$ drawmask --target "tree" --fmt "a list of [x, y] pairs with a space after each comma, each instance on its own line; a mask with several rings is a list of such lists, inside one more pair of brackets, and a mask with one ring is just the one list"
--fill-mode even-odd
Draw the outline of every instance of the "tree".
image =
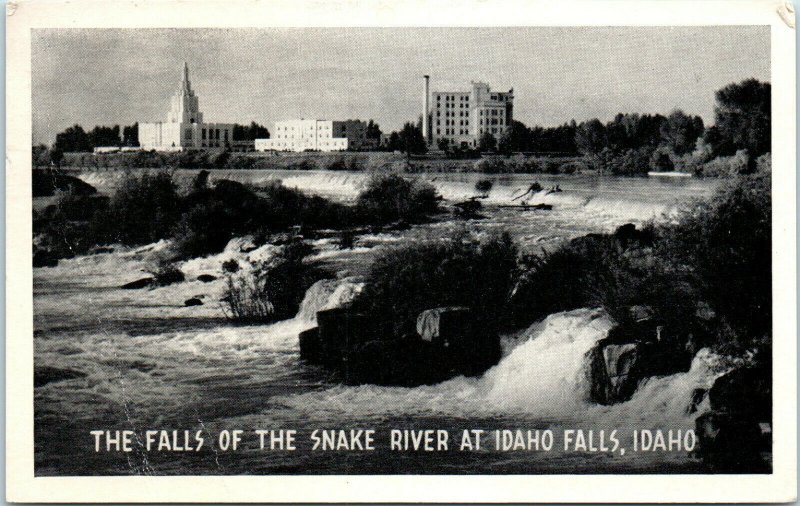
[[716, 130], [712, 136], [706, 139], [714, 148], [715, 153], [719, 155], [730, 155], [741, 149], [747, 149], [751, 156], [756, 157], [771, 150], [771, 85], [754, 79], [750, 79], [737, 83], [730, 84], [716, 92], [715, 122]]
[[447, 152], [449, 148], [450, 144], [450, 139], [448, 138], [441, 138], [437, 141], [437, 145], [440, 150], [443, 151]]
[[497, 145], [497, 141], [494, 135], [487, 131], [480, 136], [478, 146], [479, 144], [479, 151], [484, 152], [495, 151]]
[[422, 134], [421, 127], [412, 123], [407, 122], [404, 126], [399, 135], [400, 149], [409, 155], [414, 154], [421, 154], [426, 152], [427, 148], [425, 140]]
[[138, 121], [132, 125], [123, 127], [122, 134], [122, 142], [124, 146], [135, 147], [140, 146], [138, 134]]
[[92, 151], [92, 146], [88, 135], [79, 124], [75, 124], [75, 125], [56, 135], [54, 146], [63, 152], [87, 152]]
[[519, 121], [513, 121], [511, 125], [504, 131], [498, 143], [498, 151], [508, 154], [512, 152], [531, 151], [531, 133], [526, 125]]
[[49, 157], [51, 162], [56, 168], [60, 168], [61, 163], [63, 159], [64, 155], [63, 151], [57, 147], [53, 147], [49, 152]]
[[692, 152], [696, 144], [696, 139], [704, 133], [704, 127], [702, 119], [698, 116], [689, 116], [680, 110], [674, 110], [666, 119], [662, 124], [660, 128], [660, 132], [662, 143], [672, 149], [677, 155], [681, 155]]
[[382, 132], [378, 124], [371, 119], [370, 119], [367, 125], [366, 132], [366, 138], [371, 140], [380, 141], [382, 136]]
[[674, 165], [669, 154], [669, 149], [665, 147], [662, 147], [653, 152], [650, 162], [650, 166], [652, 170], [660, 172], [669, 172], [674, 170]]
[[49, 152], [48, 148], [44, 144], [32, 145], [32, 165], [33, 167], [49, 165], [50, 161]]
[[247, 140], [252, 141], [256, 139], [266, 139], [270, 138], [270, 133], [267, 128], [253, 121], [252, 120], [249, 126], [246, 125], [234, 124], [232, 135], [232, 140], [237, 141], [243, 141]]
[[112, 127], [100, 126], [96, 126], [88, 133], [89, 143], [91, 147], [112, 146], [120, 146], [121, 142], [119, 124]]
[[392, 151], [400, 151], [401, 149], [400, 137], [398, 132], [392, 131], [389, 137], [387, 146], [387, 150]]
[[579, 151], [584, 154], [598, 154], [607, 144], [606, 128], [599, 120], [595, 118], [580, 124], [575, 133], [575, 143]]

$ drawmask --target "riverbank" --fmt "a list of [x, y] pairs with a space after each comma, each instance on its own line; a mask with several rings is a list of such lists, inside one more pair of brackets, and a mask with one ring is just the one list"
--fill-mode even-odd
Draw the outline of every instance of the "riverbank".
[[106, 170], [140, 168], [165, 168], [169, 169], [190, 168], [213, 170], [316, 170], [339, 171], [389, 171], [401, 173], [416, 173], [421, 172], [444, 173], [467, 172], [568, 174], [598, 170], [589, 158], [578, 156], [562, 156], [558, 157], [517, 155], [513, 156], [487, 155], [464, 159], [448, 158], [442, 154], [416, 155], [410, 157], [398, 152], [318, 152], [296, 153], [281, 152], [251, 153], [219, 152], [198, 150], [172, 153], [148, 151], [109, 153], [65, 153], [60, 163], [61, 169], [80, 170]]

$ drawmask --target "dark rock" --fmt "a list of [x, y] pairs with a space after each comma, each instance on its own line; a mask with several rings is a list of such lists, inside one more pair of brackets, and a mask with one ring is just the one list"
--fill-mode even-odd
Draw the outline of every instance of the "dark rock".
[[35, 367], [34, 374], [34, 386], [39, 387], [54, 382], [86, 377], [86, 373], [74, 370], [44, 366], [42, 367]]
[[748, 419], [757, 422], [772, 422], [772, 405], [771, 378], [766, 370], [759, 368], [740, 368], [729, 372], [716, 379], [708, 394], [711, 408], [714, 412], [731, 414], [741, 419]]
[[34, 268], [41, 267], [53, 267], [57, 266], [59, 260], [55, 254], [49, 250], [35, 248], [33, 255], [32, 262]]
[[476, 333], [472, 313], [468, 308], [435, 308], [424, 312], [418, 318], [419, 334], [413, 333], [394, 339], [384, 339], [365, 315], [343, 308], [321, 311], [317, 313], [318, 328], [303, 331], [299, 336], [301, 358], [309, 363], [322, 365], [339, 373], [347, 384], [367, 383], [388, 385], [411, 386], [438, 382], [460, 375], [473, 375], [481, 373], [498, 362], [501, 356], [500, 339], [496, 336], [486, 336]]
[[92, 254], [103, 254], [112, 253], [116, 250], [112, 247], [99, 246], [91, 249], [89, 253]]
[[704, 468], [708, 471], [714, 473], [766, 473], [771, 472], [770, 465], [764, 457], [764, 453], [770, 452], [770, 445], [765, 445], [761, 427], [758, 422], [726, 413], [709, 412], [697, 417], [695, 421], [695, 433], [699, 442], [694, 452], [700, 457]]
[[654, 238], [652, 232], [645, 230], [638, 230], [634, 224], [628, 223], [617, 228], [613, 235], [614, 238], [622, 248], [627, 248], [631, 246], [647, 246], [652, 245]]
[[153, 286], [155, 283], [155, 279], [151, 277], [147, 277], [122, 285], [121, 288], [129, 290], [136, 289], [141, 289]]
[[472, 334], [474, 322], [469, 308], [463, 307], [441, 307], [423, 311], [418, 315], [416, 326], [417, 334], [424, 340], [447, 348], [453, 341]]
[[217, 277], [212, 275], [206, 274], [202, 274], [197, 277], [197, 280], [203, 282], [203, 283], [207, 283], [215, 281]]
[[464, 201], [458, 202], [453, 205], [454, 215], [461, 217], [476, 217], [483, 206], [482, 206], [481, 202], [475, 199], [469, 199]]
[[321, 363], [331, 366], [339, 366], [342, 362], [346, 352], [358, 345], [373, 339], [373, 331], [371, 323], [366, 316], [346, 308], [335, 308], [317, 312], [321, 356], [320, 359]]
[[706, 397], [708, 392], [707, 389], [701, 388], [695, 388], [692, 393], [690, 401], [686, 411], [688, 415], [697, 412], [699, 406], [703, 401]]
[[641, 345], [631, 343], [619, 345], [607, 345], [603, 350], [603, 358], [608, 380], [608, 399], [630, 399], [636, 389], [641, 378], [639, 374], [639, 362], [642, 358]]
[[194, 298], [187, 299], [184, 303], [186, 307], [197, 306], [203, 305], [203, 301], [196, 297], [192, 297]]
[[319, 329], [315, 327], [304, 331], [299, 334], [300, 358], [311, 364], [318, 364], [322, 363], [322, 352], [319, 333]]
[[611, 404], [628, 400], [632, 397], [641, 381], [649, 377], [667, 375], [688, 371], [691, 366], [692, 356], [680, 342], [668, 337], [663, 327], [649, 320], [634, 322], [613, 328], [605, 339], [600, 340], [585, 356], [585, 371], [589, 385], [588, 396], [590, 401], [603, 404]]
[[222, 268], [223, 272], [232, 273], [237, 273], [240, 269], [239, 263], [234, 259], [229, 259], [222, 263]]

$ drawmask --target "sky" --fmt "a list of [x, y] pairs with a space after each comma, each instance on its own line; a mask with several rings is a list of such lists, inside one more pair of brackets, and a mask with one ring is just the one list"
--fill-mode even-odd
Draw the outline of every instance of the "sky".
[[768, 26], [733, 26], [723, 27], [319, 28], [269, 29], [37, 29], [32, 32], [32, 60], [33, 142], [50, 144], [58, 132], [76, 123], [88, 130], [94, 126], [166, 120], [170, 98], [178, 86], [184, 61], [188, 62], [191, 80], [206, 122], [262, 123], [272, 131], [274, 121], [299, 118], [376, 120], [385, 133], [400, 128], [405, 121], [414, 120], [421, 114], [422, 74], [431, 75], [431, 91], [469, 91], [471, 81], [483, 81], [499, 92], [514, 88], [514, 118], [528, 125], [551, 126], [594, 118], [609, 121], [619, 112], [667, 114], [675, 109], [701, 116], [707, 125], [713, 123], [714, 92], [725, 85], [749, 78], [770, 81], [770, 47]]

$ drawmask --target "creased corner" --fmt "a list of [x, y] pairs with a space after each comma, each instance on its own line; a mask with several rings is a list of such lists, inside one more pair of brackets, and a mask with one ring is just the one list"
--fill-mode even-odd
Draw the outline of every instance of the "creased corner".
[[780, 17], [787, 26], [793, 29], [795, 28], [796, 24], [795, 12], [793, 4], [788, 1], [784, 1], [778, 8], [777, 12]]

